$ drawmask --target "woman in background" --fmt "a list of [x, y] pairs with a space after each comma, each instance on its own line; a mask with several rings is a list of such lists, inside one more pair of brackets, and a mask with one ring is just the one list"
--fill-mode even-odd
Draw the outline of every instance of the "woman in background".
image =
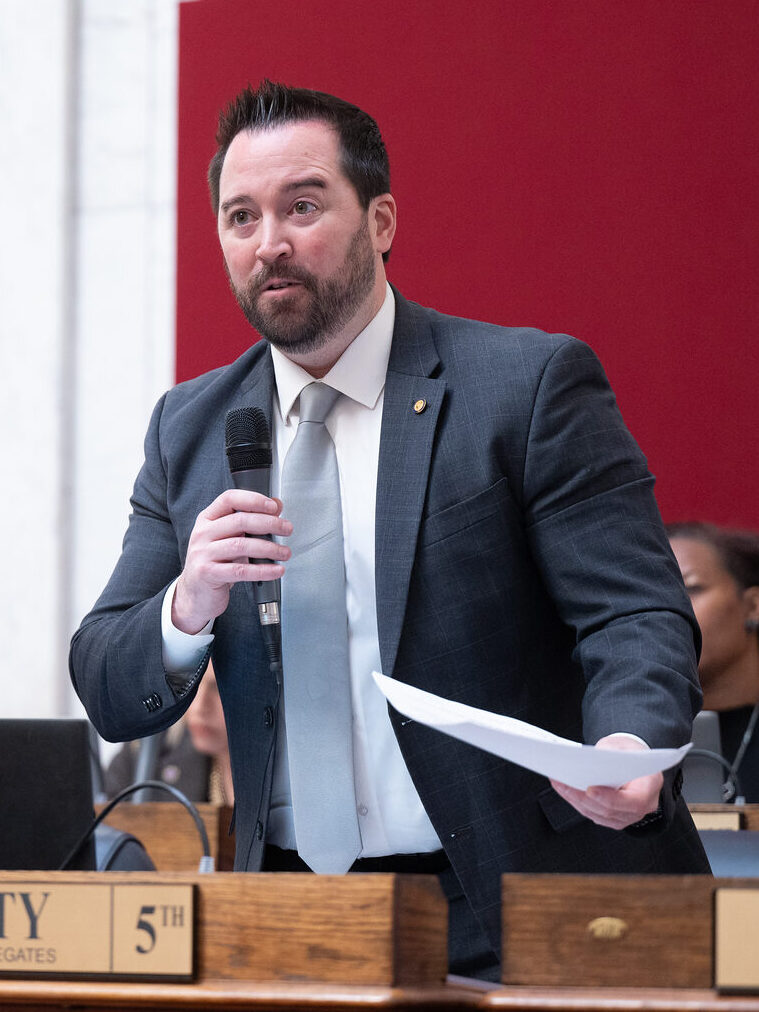
[[207, 757], [208, 763], [207, 798], [209, 802], [231, 806], [234, 798], [227, 734], [222, 706], [212, 665], [210, 662], [200, 683], [197, 693], [184, 718], [193, 747], [199, 753]]
[[703, 709], [718, 711], [723, 755], [737, 775], [746, 803], [759, 802], [759, 627], [759, 533], [724, 529], [707, 523], [668, 524], [667, 529], [673, 551], [680, 567], [703, 638], [699, 675], [703, 693]]

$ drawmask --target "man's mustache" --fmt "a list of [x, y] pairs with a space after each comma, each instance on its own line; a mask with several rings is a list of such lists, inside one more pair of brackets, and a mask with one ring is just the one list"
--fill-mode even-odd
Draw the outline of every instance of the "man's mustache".
[[248, 291], [250, 297], [255, 298], [259, 295], [274, 281], [294, 281], [302, 284], [311, 291], [314, 286], [312, 276], [306, 271], [293, 265], [283, 263], [278, 265], [274, 264], [265, 266], [251, 281]]

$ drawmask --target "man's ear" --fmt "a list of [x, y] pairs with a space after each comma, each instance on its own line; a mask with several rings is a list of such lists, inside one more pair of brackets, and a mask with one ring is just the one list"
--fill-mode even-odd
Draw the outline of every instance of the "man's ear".
[[391, 247], [396, 228], [396, 204], [392, 194], [386, 193], [373, 198], [369, 207], [369, 224], [375, 249], [378, 253], [386, 253]]

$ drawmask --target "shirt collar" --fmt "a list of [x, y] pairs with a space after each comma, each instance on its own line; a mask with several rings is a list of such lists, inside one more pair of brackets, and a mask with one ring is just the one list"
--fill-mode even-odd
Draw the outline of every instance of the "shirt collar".
[[[395, 303], [391, 288], [387, 283], [385, 299], [378, 313], [350, 344], [324, 378], [323, 382], [370, 409], [374, 407], [384, 387], [394, 327]], [[280, 412], [285, 423], [304, 386], [314, 381], [308, 372], [288, 358], [277, 348], [271, 347], [272, 357]]]

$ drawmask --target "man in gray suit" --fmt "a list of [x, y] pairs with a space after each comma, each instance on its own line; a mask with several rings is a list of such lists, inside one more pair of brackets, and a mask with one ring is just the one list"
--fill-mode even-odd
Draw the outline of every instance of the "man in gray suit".
[[[251, 584], [287, 578], [292, 528], [279, 492], [282, 463], [294, 436], [302, 388], [320, 380], [342, 394], [326, 423], [336, 449], [342, 502], [355, 796], [361, 846], [354, 870], [436, 871], [451, 903], [450, 958], [454, 972], [498, 977], [500, 874], [507, 872], [708, 872], [708, 865], [682, 799], [678, 771], [642, 777], [620, 788], [570, 789], [409, 720], [388, 708], [370, 676], [373, 669], [448, 698], [526, 720], [565, 737], [613, 748], [669, 747], [686, 743], [700, 700], [696, 671], [696, 627], [655, 503], [645, 460], [625, 427], [601, 367], [591, 349], [570, 337], [451, 318], [408, 302], [386, 283], [385, 264], [397, 223], [384, 146], [373, 119], [332, 96], [265, 83], [242, 93], [222, 116], [208, 179], [229, 281], [249, 322], [265, 337], [234, 363], [176, 387], [159, 402], [149, 428], [123, 551], [110, 582], [72, 640], [71, 675], [93, 721], [105, 738], [123, 740], [156, 733], [188, 709], [211, 652], [227, 719], [235, 789], [237, 869], [304, 869], [298, 855], [285, 745], [288, 722], [260, 632]], [[270, 420], [274, 452], [270, 496], [234, 488], [224, 457], [224, 422], [229, 410], [254, 405]], [[323, 613], [316, 584], [308, 624], [314, 647], [334, 634], [335, 616]], [[318, 765], [321, 741], [307, 742]]]

